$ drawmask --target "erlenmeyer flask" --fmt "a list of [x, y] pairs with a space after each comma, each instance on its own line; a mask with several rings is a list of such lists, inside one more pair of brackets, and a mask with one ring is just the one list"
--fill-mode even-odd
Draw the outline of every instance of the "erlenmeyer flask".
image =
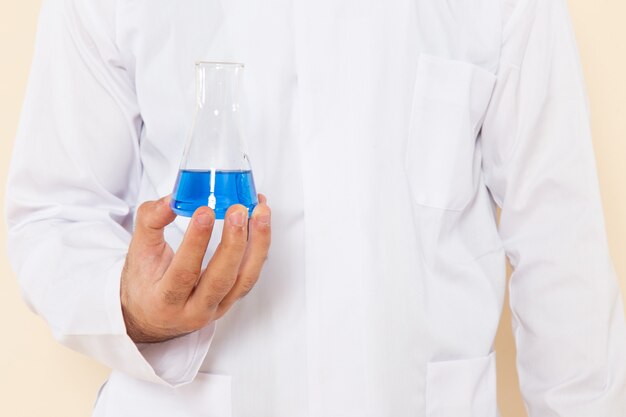
[[196, 111], [192, 129], [187, 141], [171, 201], [171, 208], [176, 214], [191, 217], [196, 209], [201, 206], [208, 206], [214, 209], [217, 219], [223, 219], [226, 211], [232, 204], [242, 204], [248, 208], [249, 216], [258, 202], [250, 162], [245, 152], [241, 133], [239, 116], [240, 110], [239, 96], [244, 65], [235, 63], [199, 62], [196, 66]]

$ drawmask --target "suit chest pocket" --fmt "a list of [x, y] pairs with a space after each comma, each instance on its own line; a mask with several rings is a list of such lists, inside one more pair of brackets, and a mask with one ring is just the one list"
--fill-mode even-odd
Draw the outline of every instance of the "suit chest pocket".
[[481, 127], [496, 78], [494, 74], [476, 65], [461, 61], [456, 61], [422, 53], [419, 59], [415, 83], [405, 166], [413, 199], [417, 204], [434, 208], [462, 211], [476, 193], [480, 171], [480, 155], [476, 146], [476, 138]]

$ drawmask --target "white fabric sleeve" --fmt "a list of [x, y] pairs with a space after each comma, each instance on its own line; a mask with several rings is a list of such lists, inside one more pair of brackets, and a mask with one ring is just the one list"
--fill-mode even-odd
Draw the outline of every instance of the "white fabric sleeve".
[[483, 174], [494, 199], [502, 209], [499, 230], [507, 254], [514, 270], [510, 284], [510, 299], [517, 350], [517, 364], [522, 392], [530, 417], [622, 417], [626, 415], [626, 328], [621, 296], [608, 248], [591, 137], [587, 101], [575, 39], [565, 0], [519, 0], [505, 27], [497, 82], [480, 137], [483, 160]]
[[141, 121], [131, 80], [119, 59], [115, 39], [115, 1], [45, 0], [41, 9], [35, 53], [8, 179], [6, 205], [9, 258], [18, 276], [23, 297], [31, 309], [47, 321], [55, 338], [70, 348], [90, 356], [110, 367], [141, 379], [171, 385], [189, 383], [195, 376], [207, 352], [215, 328], [214, 324], [183, 337], [159, 344], [136, 346], [127, 335], [120, 304], [120, 276], [130, 240], [141, 172], [138, 143]]

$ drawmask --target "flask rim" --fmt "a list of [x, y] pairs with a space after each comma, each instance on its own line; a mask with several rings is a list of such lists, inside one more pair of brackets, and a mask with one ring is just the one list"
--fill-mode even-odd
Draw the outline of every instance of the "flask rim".
[[201, 61], [196, 61], [195, 65], [197, 66], [195, 67], [209, 66], [222, 67], [230, 67], [243, 68], [246, 66], [242, 63], [233, 62]]

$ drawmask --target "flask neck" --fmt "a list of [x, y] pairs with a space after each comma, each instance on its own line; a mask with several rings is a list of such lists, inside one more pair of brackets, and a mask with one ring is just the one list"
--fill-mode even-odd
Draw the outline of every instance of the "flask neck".
[[196, 68], [196, 111], [192, 129], [185, 149], [181, 169], [198, 170], [206, 169], [239, 170], [249, 169], [249, 164], [246, 158], [240, 131], [240, 101], [241, 79], [243, 72], [243, 64], [219, 63], [197, 63]]
[[239, 64], [223, 63], [198, 63], [196, 66], [196, 102], [197, 112], [202, 113], [208, 113], [218, 117], [225, 116], [229, 113], [233, 113], [239, 111], [239, 96], [241, 80], [240, 80], [243, 69], [243, 65]]

